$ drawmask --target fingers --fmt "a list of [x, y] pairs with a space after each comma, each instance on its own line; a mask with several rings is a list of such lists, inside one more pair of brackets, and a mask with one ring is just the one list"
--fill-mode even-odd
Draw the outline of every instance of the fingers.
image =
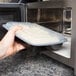
[[13, 45], [15, 37], [16, 30], [17, 31], [21, 29], [23, 28], [20, 26], [13, 26], [15, 27], [11, 27], [11, 28], [6, 34], [1, 41], [2, 44], [6, 46], [10, 46]]
[[15, 33], [17, 31], [22, 29], [22, 27], [20, 26], [15, 25], [17, 26], [12, 26], [9, 31], [12, 31], [10, 32]]
[[18, 52], [26, 48], [26, 47], [19, 43], [15, 42], [14, 45], [10, 46], [9, 48], [5, 50], [5, 52], [3, 56], [0, 57], [4, 58], [10, 56], [17, 53]]
[[[26, 48], [27, 47], [19, 43], [16, 43], [15, 42], [15, 35], [16, 31], [21, 30], [23, 28], [20, 26], [13, 26], [15, 27], [11, 27], [11, 28], [4, 37], [1, 41], [1, 43], [0, 41], [1, 46], [4, 50], [6, 55], [3, 55], [3, 58], [11, 55], [14, 53], [15, 53], [21, 50]], [[15, 45], [13, 44], [15, 43]], [[4, 47], [5, 47], [6, 48], [4, 48]]]
[[17, 52], [21, 50], [26, 49], [26, 46], [22, 45], [21, 43], [15, 42], [14, 49], [15, 47], [15, 51], [17, 51]]

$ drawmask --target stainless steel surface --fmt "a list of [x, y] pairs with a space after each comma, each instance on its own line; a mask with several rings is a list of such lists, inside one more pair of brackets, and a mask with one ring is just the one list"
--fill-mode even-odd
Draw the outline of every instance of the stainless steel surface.
[[25, 21], [25, 11], [26, 7], [25, 9], [26, 5], [22, 3], [0, 3], [0, 8], [4, 8], [9, 9], [7, 8], [11, 9], [14, 8], [12, 9], [17, 8], [19, 8], [21, 13], [21, 21]]
[[52, 0], [50, 1], [38, 2], [31, 3], [27, 3], [28, 8], [61, 8], [70, 7], [72, 2], [72, 0]]
[[72, 55], [73, 53], [72, 57], [74, 64], [74, 72], [76, 76], [76, 0], [73, 0], [72, 3], [72, 11], [73, 9], [72, 16]]

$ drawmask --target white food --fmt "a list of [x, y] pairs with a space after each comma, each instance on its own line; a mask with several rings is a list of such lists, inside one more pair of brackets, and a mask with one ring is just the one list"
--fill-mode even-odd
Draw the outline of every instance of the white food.
[[25, 25], [24, 27], [23, 25], [23, 30], [19, 31], [18, 31], [21, 35], [22, 38], [23, 36], [25, 40], [29, 40], [30, 42], [42, 44], [40, 43], [51, 43], [49, 42], [54, 43], [59, 42], [58, 36], [57, 38], [56, 36], [52, 34], [50, 36], [49, 32], [45, 31], [45, 30], [38, 26], [31, 26], [33, 27]]

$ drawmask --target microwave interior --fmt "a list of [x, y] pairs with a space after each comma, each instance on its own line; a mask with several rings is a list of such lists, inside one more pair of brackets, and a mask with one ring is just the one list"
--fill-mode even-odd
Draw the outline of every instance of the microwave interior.
[[[71, 58], [71, 31], [72, 25], [71, 27], [72, 17], [72, 9], [70, 8], [65, 9], [59, 8], [28, 8], [27, 10], [27, 14], [26, 21], [30, 22], [34, 22], [39, 24], [45, 27], [50, 28], [50, 29], [60, 33], [64, 35], [65, 37], [66, 39], [67, 37], [67, 42], [63, 43], [63, 45], [61, 46], [54, 46], [59, 49], [52, 49], [54, 53], [66, 58]], [[49, 46], [47, 47], [46, 47], [50, 52], [51, 48], [50, 46]]]

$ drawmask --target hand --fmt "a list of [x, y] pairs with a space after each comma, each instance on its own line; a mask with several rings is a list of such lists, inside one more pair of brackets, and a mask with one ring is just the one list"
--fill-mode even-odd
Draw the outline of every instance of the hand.
[[[21, 30], [23, 28], [19, 26], [15, 26], [11, 28], [7, 33], [1, 41], [0, 44], [1, 51], [0, 49], [0, 57], [3, 58], [4, 58], [13, 54], [20, 51], [21, 50], [26, 48], [26, 46], [25, 46], [20, 43], [15, 41], [15, 37], [16, 31]], [[1, 52], [2, 50], [2, 54]]]

